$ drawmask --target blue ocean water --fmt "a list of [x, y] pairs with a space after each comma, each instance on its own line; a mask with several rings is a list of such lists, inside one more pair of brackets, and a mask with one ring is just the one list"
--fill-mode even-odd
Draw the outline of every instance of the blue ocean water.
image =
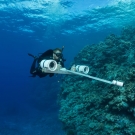
[[37, 77], [31, 79], [29, 71], [33, 59], [26, 54], [29, 53], [36, 55], [45, 51], [45, 50], [65, 46], [64, 52], [64, 56], [67, 60], [65, 66], [68, 68], [76, 55], [85, 45], [97, 43], [103, 40], [109, 34], [113, 33], [119, 35], [122, 28], [135, 23], [135, 2], [131, 0], [82, 0], [84, 1], [78, 0], [34, 0], [30, 1], [24, 0], [0, 0], [0, 51], [1, 49], [0, 58], [1, 62], [0, 79], [0, 135], [63, 135], [65, 134], [62, 129], [62, 125], [58, 119], [58, 113], [59, 107], [57, 103], [57, 95], [59, 91], [60, 83], [58, 83], [61, 75], [56, 75], [52, 78], [46, 77], [41, 79]]

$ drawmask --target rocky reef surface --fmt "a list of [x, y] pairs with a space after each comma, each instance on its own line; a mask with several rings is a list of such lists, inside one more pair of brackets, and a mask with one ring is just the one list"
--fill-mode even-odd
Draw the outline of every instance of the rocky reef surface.
[[64, 130], [66, 131], [66, 135], [135, 135], [135, 28], [131, 27], [125, 27], [119, 36], [112, 34], [107, 37], [104, 41], [97, 44], [89, 45], [85, 46], [78, 54], [75, 58], [73, 64], [83, 64], [89, 66], [90, 70], [89, 75], [112, 81], [113, 80], [118, 80], [124, 82], [124, 87], [119, 87], [83, 77], [74, 75], [67, 75], [63, 78], [60, 93], [59, 91], [58, 101], [60, 105], [59, 115], [59, 119], [62, 121]]

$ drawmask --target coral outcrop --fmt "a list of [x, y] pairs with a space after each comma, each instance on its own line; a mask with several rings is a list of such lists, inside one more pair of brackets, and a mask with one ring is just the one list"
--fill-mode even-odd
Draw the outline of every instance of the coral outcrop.
[[59, 118], [62, 122], [67, 135], [135, 135], [135, 120], [134, 122], [135, 116], [135, 28], [131, 27], [125, 27], [122, 31], [120, 37], [113, 34], [109, 35], [104, 41], [97, 44], [89, 45], [85, 46], [78, 54], [75, 58], [73, 64], [83, 64], [89, 66], [90, 70], [89, 75], [112, 81], [113, 80], [118, 80], [124, 82], [124, 87], [120, 87], [93, 80], [84, 77], [72, 75], [66, 75], [63, 79], [59, 96], [60, 111], [59, 112]]

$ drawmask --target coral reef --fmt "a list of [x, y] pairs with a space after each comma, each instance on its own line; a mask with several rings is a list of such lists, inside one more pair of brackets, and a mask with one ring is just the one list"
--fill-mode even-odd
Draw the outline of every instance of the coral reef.
[[60, 92], [59, 91], [58, 101], [60, 105], [59, 115], [59, 119], [62, 121], [64, 130], [67, 132], [67, 135], [113, 135], [135, 135], [135, 120], [134, 122], [135, 114], [135, 35], [135, 27], [126, 27], [122, 29], [121, 35], [117, 36], [113, 34], [109, 35], [104, 41], [97, 44], [89, 45], [85, 46], [78, 54], [75, 58], [73, 64], [84, 64], [89, 66], [90, 70], [89, 75], [105, 79], [112, 81], [114, 79], [124, 82], [124, 87], [120, 87], [104, 83], [94, 80], [89, 79], [84, 77], [71, 75], [66, 75], [63, 79]]

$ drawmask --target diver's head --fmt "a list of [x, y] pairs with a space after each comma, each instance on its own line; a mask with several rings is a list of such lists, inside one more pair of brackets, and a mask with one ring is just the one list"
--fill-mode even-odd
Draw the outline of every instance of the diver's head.
[[60, 60], [61, 59], [63, 55], [62, 54], [62, 50], [58, 48], [57, 48], [53, 50], [53, 59], [56, 60]]

